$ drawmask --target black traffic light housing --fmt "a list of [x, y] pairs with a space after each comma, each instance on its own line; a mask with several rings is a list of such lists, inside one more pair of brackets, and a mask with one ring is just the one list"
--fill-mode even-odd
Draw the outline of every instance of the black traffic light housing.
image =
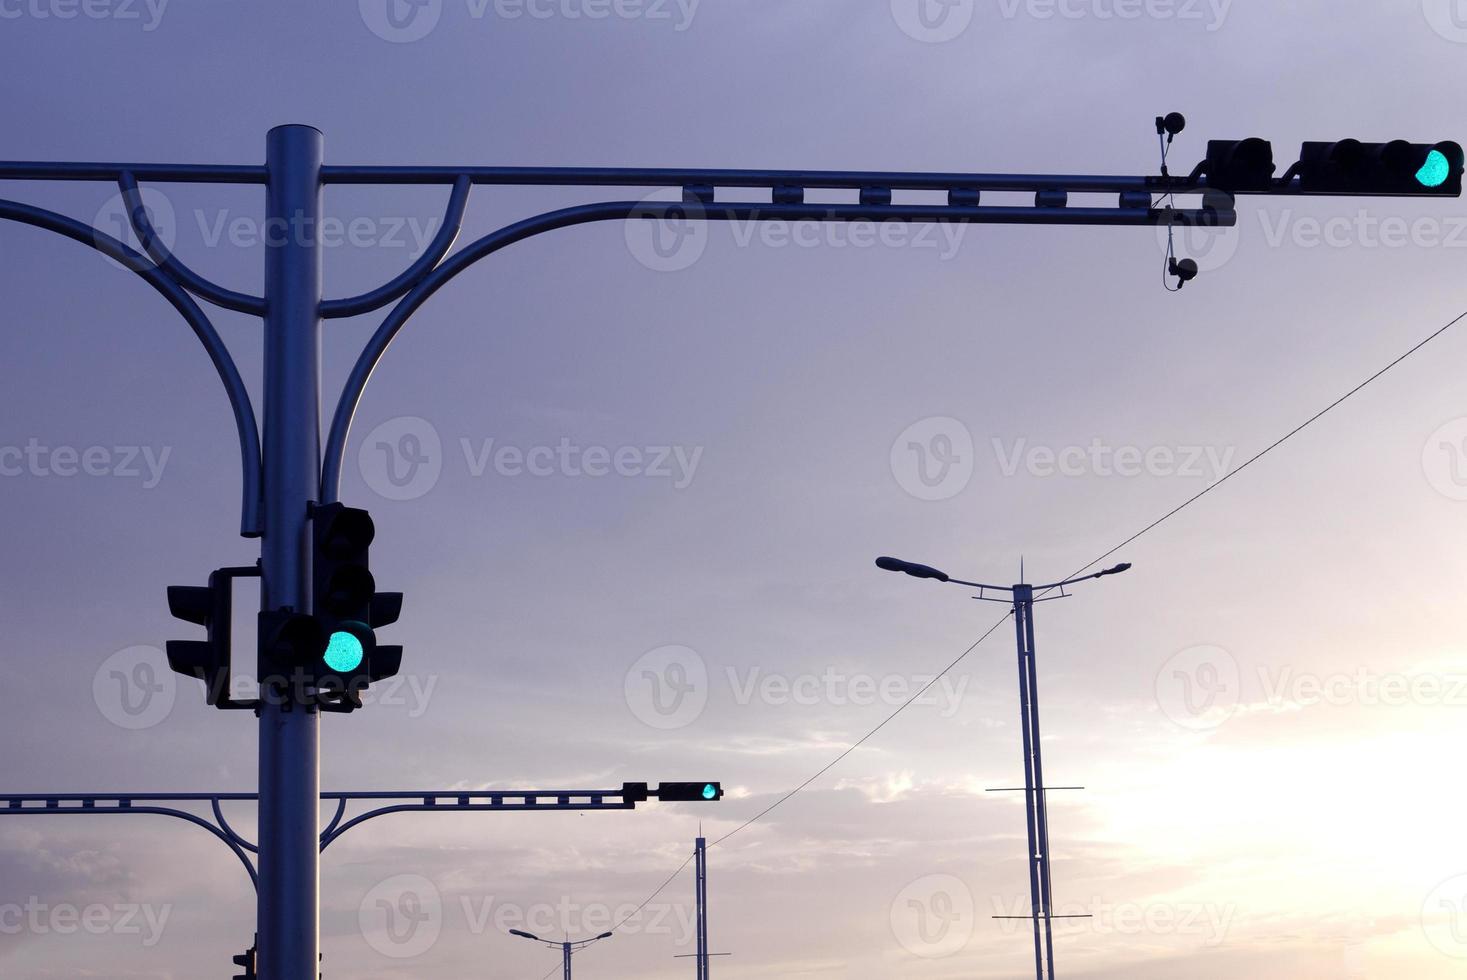
[[1214, 140], [1208, 143], [1206, 160], [1197, 168], [1206, 174], [1208, 188], [1220, 190], [1233, 194], [1244, 192], [1263, 192], [1270, 189], [1276, 167], [1271, 143], [1258, 137], [1236, 141]]
[[1365, 143], [1351, 138], [1339, 142], [1304, 142], [1296, 169], [1300, 179], [1300, 189], [1307, 193], [1394, 196], [1461, 196], [1464, 159], [1462, 146], [1453, 142], [1415, 144], [1402, 140], [1380, 143]]
[[232, 624], [232, 582], [238, 577], [260, 577], [259, 567], [223, 567], [210, 574], [207, 586], [169, 586], [167, 592], [170, 614], [176, 618], [206, 627], [206, 640], [170, 640], [166, 642], [167, 659], [171, 670], [201, 680], [205, 686], [206, 702], [222, 710], [255, 708], [256, 700], [235, 700], [230, 696], [232, 676], [231, 630]]
[[369, 549], [375, 537], [375, 526], [368, 511], [334, 503], [312, 507], [314, 612], [326, 638], [321, 655], [315, 662], [312, 680], [319, 693], [321, 706], [327, 710], [350, 711], [361, 706], [361, 693], [370, 683], [396, 675], [401, 666], [402, 646], [377, 644], [375, 630], [396, 622], [401, 613], [402, 593], [378, 593], [369, 566]]
[[720, 782], [662, 782], [653, 793], [661, 802], [713, 802], [723, 799], [724, 792]]

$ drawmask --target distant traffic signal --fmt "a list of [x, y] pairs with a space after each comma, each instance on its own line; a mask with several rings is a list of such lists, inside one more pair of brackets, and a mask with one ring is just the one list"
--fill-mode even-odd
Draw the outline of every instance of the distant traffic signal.
[[721, 800], [725, 795], [720, 782], [662, 782], [654, 793], [662, 802], [709, 802]]
[[1207, 175], [1207, 187], [1231, 193], [1267, 191], [1271, 186], [1276, 167], [1271, 143], [1263, 139], [1251, 138], [1237, 141], [1216, 140], [1208, 142], [1207, 157], [1200, 169]]
[[166, 642], [167, 659], [171, 670], [201, 680], [205, 686], [206, 702], [221, 709], [252, 708], [255, 701], [236, 701], [231, 698], [232, 671], [231, 667], [232, 583], [236, 577], [257, 577], [260, 573], [257, 567], [220, 568], [210, 574], [207, 586], [169, 586], [167, 592], [170, 614], [176, 618], [206, 627], [206, 640], [170, 640]]
[[375, 630], [397, 621], [401, 612], [402, 593], [378, 593], [369, 566], [369, 548], [375, 536], [375, 527], [369, 512], [336, 503], [313, 508], [314, 611], [325, 637], [324, 646], [312, 672], [312, 681], [326, 702], [338, 710], [350, 711], [361, 705], [361, 692], [371, 683], [394, 675], [400, 670], [402, 647], [377, 644]]
[[1335, 142], [1306, 142], [1303, 146], [1298, 169], [1301, 190], [1307, 193], [1397, 196], [1457, 196], [1461, 194], [1464, 159], [1462, 147], [1456, 143], [1415, 144], [1402, 140], [1383, 143], [1363, 143], [1353, 138]]

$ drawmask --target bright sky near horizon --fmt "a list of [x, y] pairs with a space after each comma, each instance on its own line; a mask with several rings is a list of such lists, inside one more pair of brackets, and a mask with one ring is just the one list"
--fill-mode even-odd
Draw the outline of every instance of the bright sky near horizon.
[[[980, 581], [1062, 578], [1190, 498], [1466, 309], [1467, 205], [1460, 200], [1243, 199], [1237, 229], [1182, 236], [1203, 274], [1177, 295], [1161, 290], [1164, 240], [1144, 228], [717, 226], [670, 252], [617, 222], [564, 230], [514, 246], [466, 274], [424, 306], [373, 376], [348, 451], [342, 499], [373, 511], [377, 582], [404, 591], [402, 680], [369, 709], [324, 723], [323, 789], [608, 788], [629, 781], [721, 779], [729, 798], [622, 813], [403, 815], [364, 825], [327, 851], [322, 870], [323, 974], [378, 980], [437, 977], [541, 978], [559, 956], [507, 933], [596, 935], [644, 900], [686, 859], [699, 828], [718, 840], [827, 765], [1003, 616], [961, 590], [878, 572], [871, 560], [892, 553]], [[1185, 111], [1171, 166], [1190, 170], [1211, 138], [1269, 137], [1286, 166], [1304, 139], [1461, 139], [1467, 12], [1454, 0], [1264, 3], [1223, 0], [801, 0], [365, 0], [304, 6], [272, 0], [0, 0], [3, 159], [259, 163], [272, 125], [320, 127], [330, 163], [1149, 173], [1158, 167], [1154, 115]], [[1467, 663], [1458, 590], [1467, 573], [1467, 323], [1443, 335], [1251, 468], [1115, 555], [1135, 568], [1036, 609], [1046, 757], [1051, 802], [1057, 912], [1057, 966], [1084, 980], [1458, 977], [1467, 959], [1467, 866], [1454, 747], [1467, 721]], [[206, 708], [197, 684], [160, 671], [162, 642], [197, 634], [169, 617], [163, 590], [257, 556], [238, 532], [238, 459], [226, 399], [186, 325], [147, 286], [75, 242], [0, 222], [0, 440], [3, 792], [252, 791], [257, 776], [253, 719]], [[720, 978], [1012, 978], [1033, 972], [1026, 912], [1022, 801], [984, 790], [1022, 783], [1012, 635], [1005, 623], [914, 706], [798, 795], [710, 851], [711, 934]], [[181, 980], [220, 975], [253, 932], [253, 895], [235, 858], [202, 831], [141, 816], [0, 821], [0, 975]], [[328, 191], [327, 285], [333, 296], [370, 289], [409, 264], [437, 228], [446, 191], [351, 187]], [[261, 288], [260, 189], [147, 185], [147, 201], [182, 258], [235, 289]], [[577, 964], [584, 976], [669, 979], [691, 973], [691, 868]], [[605, 196], [593, 191], [479, 188], [461, 242], [538, 211]], [[121, 208], [113, 186], [0, 183], [0, 193], [116, 230]], [[334, 393], [377, 319], [327, 324], [324, 387]], [[223, 311], [215, 319], [259, 402], [259, 326]]]

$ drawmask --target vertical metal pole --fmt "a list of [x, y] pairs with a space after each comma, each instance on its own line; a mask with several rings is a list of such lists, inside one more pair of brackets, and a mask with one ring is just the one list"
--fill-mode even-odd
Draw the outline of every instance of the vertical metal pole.
[[[322, 133], [304, 125], [272, 128], [267, 139], [268, 185], [266, 215], [263, 476], [262, 609], [292, 608], [306, 613], [311, 607], [311, 550], [308, 546], [308, 503], [320, 498], [320, 316], [322, 259], [320, 249]], [[319, 967], [319, 841], [319, 715], [285, 697], [265, 696], [259, 718], [259, 973], [263, 980], [317, 980]]]
[[707, 928], [707, 876], [706, 839], [701, 836], [696, 839], [695, 848], [695, 856], [697, 933], [696, 980], [709, 980], [710, 969]]
[[1043, 776], [1041, 731], [1037, 685], [1036, 650], [1034, 631], [1032, 593], [1026, 605], [1025, 624], [1028, 668], [1029, 708], [1033, 741], [1034, 785], [1039, 870], [1048, 980], [1054, 980], [1055, 972], [1052, 933], [1053, 907], [1051, 889], [1051, 865], [1047, 816], [1047, 792]]
[[1019, 679], [1019, 693], [1024, 761], [1026, 818], [1036, 971], [1036, 980], [1046, 980], [1044, 950], [1041, 933], [1042, 895], [1040, 884], [1040, 847], [1037, 828], [1035, 763], [1038, 738], [1031, 711], [1031, 675], [1029, 670], [1028, 625], [1032, 612], [1033, 591], [1031, 586], [1020, 584], [1013, 588]]
[[563, 944], [563, 972], [564, 980], [571, 980], [572, 976], [572, 944], [568, 941]]

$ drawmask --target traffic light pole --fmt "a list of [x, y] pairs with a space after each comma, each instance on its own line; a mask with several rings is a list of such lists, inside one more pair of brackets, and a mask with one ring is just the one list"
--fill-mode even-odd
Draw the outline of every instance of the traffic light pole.
[[[292, 609], [303, 614], [312, 610], [309, 507], [320, 499], [320, 391], [322, 264], [320, 246], [323, 142], [321, 132], [303, 125], [271, 129], [267, 139], [267, 240], [265, 263], [262, 589], [262, 610]], [[314, 980], [319, 970], [319, 715], [315, 706], [262, 691], [259, 719], [259, 876], [257, 905], [260, 973], [271, 980]]]
[[[205, 349], [227, 393], [238, 431], [242, 477], [241, 534], [261, 538], [262, 610], [313, 614], [308, 505], [336, 503], [350, 426], [372, 371], [409, 318], [440, 289], [473, 264], [517, 242], [551, 231], [600, 221], [952, 223], [1128, 227], [1233, 226], [1237, 218], [1232, 194], [1371, 196], [1436, 188], [1436, 193], [1460, 194], [1461, 148], [1443, 143], [1411, 182], [1374, 185], [1347, 178], [1380, 156], [1382, 165], [1408, 158], [1417, 150], [1375, 154], [1366, 147], [1336, 144], [1315, 163], [1303, 160], [1279, 179], [1255, 142], [1209, 145], [1209, 159], [1188, 177], [776, 170], [346, 166], [324, 166], [322, 134], [309, 126], [283, 126], [269, 132], [266, 165], [136, 164], [84, 162], [0, 162], [0, 181], [103, 181], [117, 184], [142, 252], [86, 223], [35, 205], [0, 199], [0, 218], [60, 234], [107, 256], [140, 276], [181, 314]], [[260, 966], [268, 980], [316, 980], [318, 948], [317, 808], [319, 804], [319, 716], [317, 706], [262, 696], [259, 710], [260, 882]], [[357, 296], [322, 300], [321, 195], [326, 184], [446, 186], [452, 188], [440, 231], [415, 262], [392, 280]], [[265, 296], [250, 296], [209, 281], [172, 255], [154, 227], [140, 196], [140, 182], [264, 185], [267, 197]], [[616, 199], [544, 212], [489, 233], [451, 255], [473, 185], [666, 189], [680, 192], [681, 200]], [[358, 316], [392, 306], [359, 356], [337, 400], [323, 446], [321, 437], [320, 336], [322, 319]], [[263, 444], [251, 400], [234, 360], [195, 297], [213, 306], [263, 318], [265, 338], [265, 420]], [[988, 192], [1033, 195], [1031, 204], [982, 202]], [[850, 196], [841, 203], [806, 203], [809, 189]], [[1176, 195], [1200, 195], [1200, 208], [1170, 206]], [[1112, 199], [1072, 207], [1071, 194]]]

